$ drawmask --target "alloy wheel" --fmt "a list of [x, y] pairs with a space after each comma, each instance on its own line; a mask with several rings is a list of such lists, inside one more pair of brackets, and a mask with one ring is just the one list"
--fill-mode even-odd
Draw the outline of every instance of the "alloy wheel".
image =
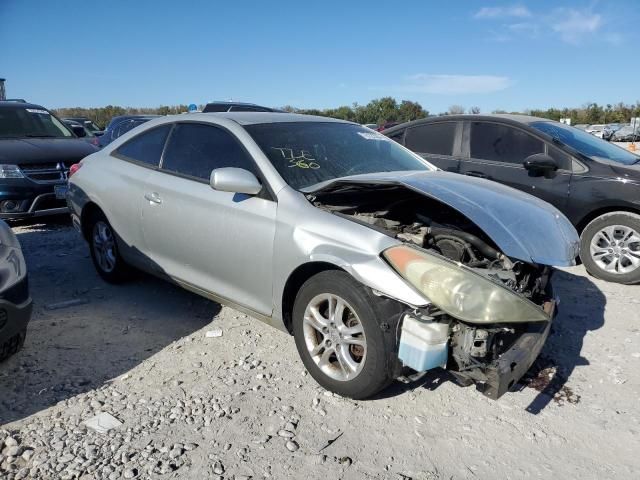
[[116, 250], [115, 239], [111, 228], [108, 224], [101, 220], [96, 222], [93, 228], [93, 246], [95, 257], [100, 268], [106, 273], [110, 273], [115, 269], [116, 263]]
[[622, 225], [612, 225], [604, 228], [596, 233], [593, 237], [590, 244], [590, 251], [591, 257], [598, 267], [607, 272], [614, 274], [627, 274], [632, 272], [640, 267], [640, 234], [630, 227]]
[[366, 358], [367, 348], [363, 325], [352, 307], [342, 297], [332, 294], [320, 294], [311, 299], [305, 310], [303, 321], [303, 328], [305, 344], [312, 359], [322, 372], [331, 378], [340, 381], [348, 381], [354, 379], [362, 370]]

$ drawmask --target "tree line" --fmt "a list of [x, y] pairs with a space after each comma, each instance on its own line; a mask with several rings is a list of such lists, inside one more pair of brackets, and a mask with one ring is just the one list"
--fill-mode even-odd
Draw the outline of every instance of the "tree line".
[[[392, 97], [384, 97], [379, 99], [375, 99], [364, 105], [356, 103], [335, 108], [321, 109], [301, 109], [288, 105], [280, 108], [285, 111], [338, 118], [363, 124], [370, 123], [380, 125], [389, 122], [406, 122], [429, 116], [430, 112], [417, 102], [406, 100], [398, 101]], [[533, 109], [520, 112], [508, 112], [504, 110], [494, 110], [490, 113], [519, 113], [556, 120], [563, 118], [571, 118], [571, 124], [627, 123], [633, 117], [640, 117], [640, 100], [633, 104], [622, 103], [601, 105], [595, 103], [588, 103], [579, 108], [563, 108]], [[53, 111], [60, 117], [88, 117], [100, 127], [105, 127], [113, 116], [128, 114], [154, 114], [161, 115], [178, 114], [188, 111], [188, 105], [162, 106], [155, 108], [143, 108], [123, 107], [109, 105], [105, 107], [93, 108], [61, 108]], [[437, 115], [458, 114], [466, 113], [473, 114], [482, 114], [480, 107], [474, 106], [467, 108], [461, 105], [451, 105], [446, 112], [437, 113]], [[201, 110], [205, 105], [198, 105]]]

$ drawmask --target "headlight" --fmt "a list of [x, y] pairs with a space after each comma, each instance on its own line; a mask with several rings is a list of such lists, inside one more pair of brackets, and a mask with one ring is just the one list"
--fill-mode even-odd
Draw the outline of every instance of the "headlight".
[[406, 246], [396, 246], [383, 252], [383, 256], [400, 275], [438, 307], [455, 318], [472, 323], [502, 323], [544, 321], [549, 319], [543, 310], [528, 300], [518, 295], [507, 288], [488, 279], [461, 265], [438, 256]]
[[23, 172], [19, 169], [17, 165], [7, 164], [0, 164], [0, 178], [24, 178]]

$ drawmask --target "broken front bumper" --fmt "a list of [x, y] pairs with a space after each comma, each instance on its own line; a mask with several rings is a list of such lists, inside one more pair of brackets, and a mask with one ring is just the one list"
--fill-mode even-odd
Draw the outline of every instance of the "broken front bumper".
[[553, 300], [546, 303], [544, 308], [551, 318], [548, 322], [531, 323], [527, 331], [522, 334], [515, 343], [494, 362], [484, 369], [485, 379], [477, 383], [478, 389], [485, 395], [492, 399], [497, 399], [511, 389], [529, 369], [540, 353], [550, 333], [552, 322], [557, 313], [557, 301]]

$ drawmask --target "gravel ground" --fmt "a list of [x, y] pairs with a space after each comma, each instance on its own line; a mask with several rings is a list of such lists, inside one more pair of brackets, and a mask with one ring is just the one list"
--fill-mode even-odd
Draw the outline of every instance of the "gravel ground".
[[[562, 300], [559, 316], [546, 347], [524, 384], [498, 401], [491, 401], [472, 388], [460, 388], [443, 371], [434, 371], [408, 385], [398, 382], [373, 401], [350, 401], [325, 392], [305, 373], [291, 338], [251, 318], [144, 275], [123, 286], [107, 286], [93, 270], [86, 245], [66, 222], [14, 227], [24, 249], [30, 271], [34, 311], [24, 350], [0, 365], [0, 478], [83, 478], [178, 478], [259, 479], [263, 478], [350, 479], [597, 478], [636, 479], [640, 470], [640, 300], [638, 287], [607, 284], [587, 276], [581, 266], [558, 273], [554, 281]], [[103, 412], [112, 415], [120, 424], [106, 433], [98, 433], [82, 423]]]

